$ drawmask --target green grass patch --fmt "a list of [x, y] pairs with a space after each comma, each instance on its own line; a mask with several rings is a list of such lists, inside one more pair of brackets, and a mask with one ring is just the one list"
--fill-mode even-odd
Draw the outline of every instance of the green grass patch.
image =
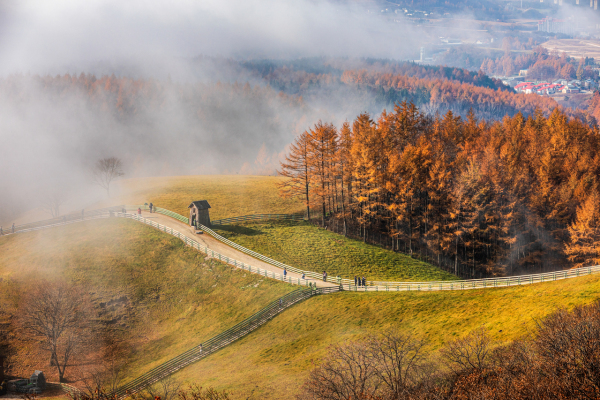
[[[0, 238], [0, 307], [14, 311], [18, 305], [19, 294], [35, 281], [43, 282], [58, 278], [86, 285], [98, 304], [105, 303], [104, 309], [98, 306], [99, 318], [121, 333], [121, 338], [131, 348], [126, 375], [127, 379], [132, 378], [236, 324], [295, 287], [232, 268], [216, 261], [204, 259], [204, 255], [184, 245], [180, 240], [134, 221], [119, 219], [86, 222]], [[22, 372], [29, 375], [32, 368], [42, 369], [53, 378], [54, 370], [47, 367], [47, 357], [38, 360], [23, 348], [9, 363], [17, 368], [28, 366]]]
[[125, 179], [117, 181], [113, 197], [97, 206], [108, 206], [118, 204], [142, 204], [151, 202], [156, 206], [168, 209], [184, 216], [189, 216], [188, 205], [194, 200], [207, 200], [211, 206], [210, 213], [212, 219], [218, 219], [242, 215], [270, 213], [291, 213], [300, 212], [305, 209], [301, 202], [293, 199], [282, 199], [279, 195], [277, 184], [282, 181], [282, 177], [264, 176], [212, 175], [195, 176], [155, 177]]
[[317, 227], [305, 222], [281, 221], [270, 221], [268, 222], [249, 222], [241, 225], [216, 227], [215, 231], [227, 238], [245, 247], [279, 261], [300, 269], [318, 272], [327, 271], [328, 275], [352, 279], [355, 275], [364, 276], [369, 280], [406, 281], [432, 281], [457, 279], [455, 276], [427, 263], [412, 258], [406, 255], [361, 242]]

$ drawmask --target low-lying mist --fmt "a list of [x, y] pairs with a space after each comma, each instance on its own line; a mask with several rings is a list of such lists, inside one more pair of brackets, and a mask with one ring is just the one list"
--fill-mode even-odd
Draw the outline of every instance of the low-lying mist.
[[5, 173], [0, 176], [0, 221], [6, 222], [21, 210], [36, 208], [41, 199], [56, 191], [78, 193], [90, 191], [94, 194], [78, 207], [101, 195], [101, 190], [91, 190], [89, 170], [99, 158], [115, 156], [123, 160], [126, 176], [220, 173], [273, 174], [281, 155], [296, 133], [322, 118], [339, 121], [360, 112], [360, 100], [339, 102], [334, 95], [310, 104], [299, 96], [279, 94], [234, 60], [325, 56], [406, 58], [419, 44], [411, 42], [409, 25], [381, 19], [374, 12], [376, 7], [369, 3], [317, 1], [214, 1], [192, 2], [136, 1], [124, 3], [116, 1], [7, 1], [0, 3], [0, 138], [0, 167]]
[[298, 90], [273, 86], [274, 79], [265, 79], [271, 68], [285, 66], [287, 62], [299, 64], [298, 74], [320, 74], [350, 68], [378, 68], [369, 58], [404, 60], [418, 58], [418, 47], [435, 32], [410, 24], [403, 16], [383, 17], [375, 2], [240, 0], [190, 2], [92, 0], [84, 2], [67, 1], [9, 0], [0, 3], [0, 170], [0, 223], [8, 222], [23, 209], [38, 208], [40, 201], [56, 192], [79, 199], [71, 208], [81, 208], [98, 200], [104, 193], [91, 184], [90, 169], [99, 158], [117, 157], [123, 160], [126, 177], [220, 173], [274, 174], [284, 151], [295, 135], [321, 119], [337, 125], [363, 111], [378, 114], [392, 100], [359, 86], [330, 85], [312, 77], [298, 79]]

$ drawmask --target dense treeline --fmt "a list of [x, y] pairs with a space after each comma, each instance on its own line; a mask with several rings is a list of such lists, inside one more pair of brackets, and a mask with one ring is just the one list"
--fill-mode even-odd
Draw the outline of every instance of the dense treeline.
[[570, 311], [561, 310], [540, 323], [532, 338], [520, 340], [507, 346], [498, 346], [492, 342], [486, 330], [482, 328], [463, 338], [449, 342], [435, 358], [425, 351], [425, 343], [415, 338], [392, 331], [333, 348], [320, 365], [313, 370], [297, 400], [400, 400], [458, 400], [477, 399], [481, 400], [570, 399], [599, 399], [600, 393], [600, 304], [596, 303]]
[[403, 103], [390, 112], [383, 112], [376, 122], [366, 112], [338, 129], [331, 124], [320, 122], [297, 137], [280, 169], [280, 174], [288, 178], [281, 188], [283, 196], [296, 196], [306, 203], [307, 212], [318, 210], [322, 224], [330, 224], [333, 219], [347, 230], [356, 230], [365, 241], [374, 233], [389, 236], [394, 250], [422, 257], [444, 269], [467, 278], [543, 271], [594, 264], [600, 262], [600, 251], [597, 247], [600, 225], [599, 183], [600, 163], [600, 138], [597, 130], [556, 110], [547, 118], [539, 112], [527, 119], [520, 114], [492, 123], [477, 120], [471, 112], [465, 120], [449, 112], [443, 116], [428, 117], [411, 104]]
[[34, 76], [13, 75], [0, 81], [0, 96], [16, 103], [26, 103], [31, 101], [35, 95], [54, 101], [71, 100], [73, 96], [92, 105], [100, 110], [112, 113], [124, 118], [131, 118], [146, 111], [155, 112], [173, 107], [173, 101], [185, 102], [191, 114], [196, 114], [200, 119], [216, 110], [224, 104], [246, 103], [254, 105], [255, 112], [259, 112], [262, 105], [273, 103], [284, 104], [291, 107], [302, 106], [302, 99], [279, 92], [267, 87], [236, 83], [195, 84], [191, 85], [147, 79], [134, 79], [127, 77], [105, 76], [97, 77], [92, 74], [82, 74], [78, 76], [69, 74], [53, 76]]
[[308, 88], [316, 85], [321, 86], [339, 82], [339, 78], [347, 71], [355, 71], [363, 73], [367, 71], [397, 76], [403, 76], [424, 79], [441, 79], [457, 81], [461, 83], [468, 83], [475, 86], [493, 89], [511, 90], [499, 80], [491, 78], [483, 73], [470, 71], [465, 69], [440, 66], [432, 66], [407, 62], [397, 62], [370, 59], [355, 61], [331, 59], [303, 59], [294, 61], [278, 62], [265, 60], [248, 62], [241, 64], [265, 81], [271, 86], [289, 93], [299, 93]]
[[448, 110], [458, 114], [465, 115], [471, 108], [478, 116], [490, 119], [499, 119], [506, 115], [514, 115], [518, 113], [533, 114], [535, 110], [541, 110], [545, 115], [549, 115], [558, 104], [550, 98], [539, 96], [534, 96], [476, 86], [471, 84], [442, 79], [421, 79], [386, 73], [363, 71], [346, 71], [341, 78], [345, 84], [364, 84], [383, 87], [396, 91], [405, 91], [413, 93], [419, 90], [429, 93], [429, 106], [436, 110], [444, 111]]
[[546, 116], [558, 105], [555, 101], [546, 97], [517, 94], [497, 80], [491, 78], [481, 72], [474, 72], [463, 69], [435, 66], [426, 66], [413, 63], [397, 63], [373, 60], [364, 60], [354, 63], [342, 60], [317, 60], [316, 64], [321, 66], [309, 68], [303, 63], [280, 64], [275, 62], [257, 62], [243, 65], [271, 86], [286, 93], [300, 95], [308, 99], [323, 97], [361, 99], [368, 110], [379, 110], [404, 101], [414, 103], [428, 113], [451, 111], [464, 117], [471, 108], [478, 117], [489, 119], [500, 119], [505, 115], [514, 115], [520, 112], [531, 115], [536, 109], [542, 110]]

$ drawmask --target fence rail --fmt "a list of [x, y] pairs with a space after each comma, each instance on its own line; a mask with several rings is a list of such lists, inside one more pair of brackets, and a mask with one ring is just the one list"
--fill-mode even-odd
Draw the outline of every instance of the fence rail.
[[[353, 280], [344, 278], [327, 276], [326, 281], [343, 286], [344, 290], [355, 291], [417, 291], [462, 290], [514, 286], [560, 280], [570, 278], [600, 273], [600, 265], [553, 272], [518, 276], [463, 280], [413, 282], [367, 281], [365, 286], [355, 284]], [[218, 240], [244, 253], [282, 269], [285, 268], [289, 271], [315, 279], [323, 279], [322, 275], [311, 271], [305, 271], [285, 264], [248, 249], [223, 237], [207, 227], [201, 225], [201, 229]]]
[[248, 318], [225, 331], [156, 367], [137, 378], [118, 388], [114, 394], [117, 398], [121, 399], [134, 394], [189, 365], [198, 361], [203, 358], [232, 343], [255, 330], [289, 307], [315, 295], [336, 292], [340, 288], [310, 288], [308, 289], [298, 289], [279, 298]]
[[305, 214], [303, 213], [297, 213], [293, 214], [256, 214], [234, 217], [222, 219], [211, 221], [212, 225], [227, 225], [240, 222], [260, 220], [304, 220]]
[[[353, 280], [327, 276], [327, 281], [333, 283], [344, 290], [362, 292], [384, 291], [388, 292], [399, 291], [431, 291], [481, 289], [516, 286], [553, 281], [572, 278], [600, 273], [600, 265], [538, 274], [469, 280], [408, 282], [368, 281], [366, 286], [355, 285]], [[211, 250], [177, 231], [137, 215], [129, 214], [122, 212], [128, 210], [137, 210], [140, 206], [117, 206], [86, 212], [83, 218], [78, 214], [71, 214], [65, 222], [60, 218], [15, 226], [15, 233], [47, 228], [81, 221], [107, 217], [111, 214], [122, 217], [138, 220], [179, 238], [188, 245], [212, 257], [228, 264], [266, 277], [283, 281], [288, 283], [308, 286], [315, 285], [307, 279], [287, 277], [282, 274], [252, 266], [220, 254]], [[219, 235], [208, 227], [200, 225], [203, 230], [216, 239], [244, 253], [282, 269], [286, 268], [289, 272], [294, 272], [316, 280], [322, 280], [322, 275], [311, 271], [305, 271], [282, 263], [245, 248]], [[157, 208], [156, 211], [187, 223], [188, 219], [180, 215], [165, 209]]]
[[212, 250], [206, 246], [202, 245], [197, 241], [189, 238], [180, 232], [171, 228], [135, 214], [123, 213], [116, 213], [115, 216], [125, 218], [132, 219], [146, 224], [156, 228], [159, 230], [176, 237], [183, 241], [187, 245], [194, 248], [210, 257], [232, 266], [260, 275], [292, 284], [303, 286], [316, 286], [310, 280], [298, 278], [294, 278], [286, 275], [257, 267], [252, 266], [228, 257]]
[[103, 218], [108, 217], [111, 212], [116, 213], [122, 211], [125, 206], [113, 206], [115, 207], [110, 207], [88, 211], [82, 210], [82, 213], [72, 213], [59, 217], [35, 222], [5, 227], [0, 227], [0, 236], [9, 234], [26, 232], [43, 228], [63, 225], [75, 222], [97, 218]]

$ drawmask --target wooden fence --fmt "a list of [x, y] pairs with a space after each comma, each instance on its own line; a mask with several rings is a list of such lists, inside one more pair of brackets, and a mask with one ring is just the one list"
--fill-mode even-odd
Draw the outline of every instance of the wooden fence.
[[[464, 280], [413, 282], [367, 281], [365, 286], [356, 285], [353, 280], [344, 278], [327, 276], [326, 281], [342, 286], [344, 290], [355, 291], [427, 291], [481, 289], [514, 286], [559, 280], [593, 274], [600, 272], [600, 266], [585, 267], [547, 273], [517, 276]], [[307, 277], [319, 280], [323, 279], [321, 274], [311, 271], [305, 271], [285, 264], [248, 249], [229, 240], [219, 235], [208, 227], [200, 226], [204, 231], [220, 241], [244, 253], [282, 269], [299, 274], [303, 274]]]
[[289, 307], [316, 295], [337, 292], [340, 288], [318, 288], [298, 289], [275, 300], [258, 312], [227, 330], [156, 367], [137, 378], [118, 388], [114, 394], [117, 399], [121, 399], [139, 392], [185, 367], [202, 359], [248, 334], [260, 327]]
[[214, 225], [227, 225], [242, 222], [260, 220], [288, 220], [297, 221], [304, 220], [305, 214], [303, 213], [298, 213], [294, 214], [257, 214], [234, 217], [210, 221]]

